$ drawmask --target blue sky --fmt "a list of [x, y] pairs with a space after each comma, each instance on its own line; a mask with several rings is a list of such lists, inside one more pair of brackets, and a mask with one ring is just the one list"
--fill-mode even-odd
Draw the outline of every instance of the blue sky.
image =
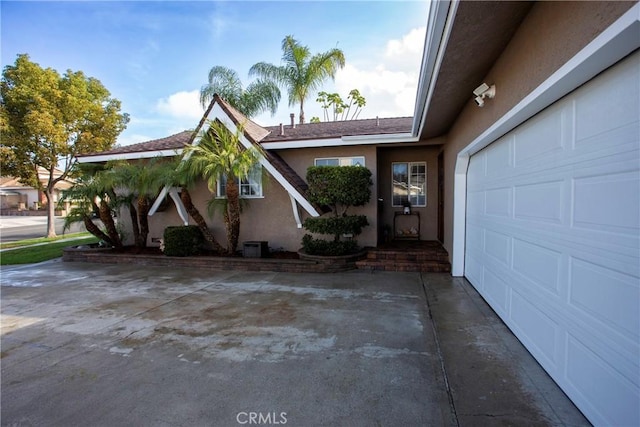
[[[114, 97], [122, 101], [122, 111], [130, 114], [132, 120], [117, 142], [124, 145], [167, 136], [196, 126], [203, 112], [198, 101], [198, 91], [206, 82], [209, 69], [215, 65], [224, 65], [237, 71], [246, 85], [251, 81], [247, 74], [252, 64], [262, 61], [280, 64], [282, 39], [289, 33], [316, 53], [338, 46], [345, 53], [346, 67], [338, 73], [335, 82], [326, 83], [325, 91], [337, 91], [345, 97], [350, 89], [358, 88], [368, 101], [359, 118], [412, 115], [429, 3], [422, 1], [365, 2], [361, 1], [282, 2], [214, 1], [64, 1], [5, 1], [0, 2], [1, 66], [15, 63], [17, 54], [27, 53], [33, 61], [62, 73], [68, 69], [82, 72], [100, 80]], [[288, 107], [287, 96], [285, 92], [276, 116], [265, 113], [253, 119], [263, 125], [289, 123], [289, 112], [298, 113], [298, 107]], [[304, 110], [308, 119], [314, 116], [322, 117], [322, 110], [312, 97]]]

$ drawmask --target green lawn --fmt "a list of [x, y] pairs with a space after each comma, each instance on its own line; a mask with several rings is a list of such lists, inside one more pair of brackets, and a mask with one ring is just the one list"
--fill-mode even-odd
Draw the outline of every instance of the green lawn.
[[[52, 239], [33, 239], [16, 242], [11, 242], [12, 247], [19, 247], [19, 248], [0, 253], [0, 265], [8, 265], [37, 263], [60, 257], [62, 256], [64, 247], [83, 244], [97, 243], [98, 239], [88, 233], [77, 233], [75, 240], [57, 241], [63, 238], [68, 239], [71, 235], [61, 237]], [[9, 247], [3, 245], [2, 249]], [[26, 246], [37, 244], [37, 246]]]
[[0, 249], [5, 249], [30, 245], [42, 243], [54, 242], [58, 240], [65, 239], [83, 237], [88, 237], [92, 235], [87, 232], [80, 232], [78, 233], [72, 233], [59, 236], [52, 238], [47, 238], [45, 237], [29, 239], [11, 242], [0, 243]]

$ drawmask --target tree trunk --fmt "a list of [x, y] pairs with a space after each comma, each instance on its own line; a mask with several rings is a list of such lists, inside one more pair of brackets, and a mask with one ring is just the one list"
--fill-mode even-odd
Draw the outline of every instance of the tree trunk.
[[52, 190], [48, 188], [44, 188], [44, 193], [47, 200], [47, 233], [46, 237], [51, 238], [56, 237], [55, 224], [55, 206], [53, 201], [53, 197]]
[[111, 210], [107, 202], [103, 200], [101, 200], [98, 206], [99, 216], [101, 220], [105, 226], [107, 233], [113, 244], [117, 248], [122, 248], [122, 243], [118, 234], [114, 219], [112, 215]]
[[239, 191], [236, 178], [232, 176], [228, 176], [227, 179], [226, 191], [227, 203], [227, 207], [226, 211], [228, 214], [225, 220], [227, 231], [227, 250], [230, 254], [234, 254], [237, 248], [240, 230], [240, 214]]
[[201, 214], [200, 214], [198, 210], [193, 204], [190, 194], [187, 189], [183, 187], [180, 193], [180, 197], [183, 204], [188, 213], [194, 220], [202, 232], [206, 241], [208, 241], [213, 247], [214, 251], [221, 253], [225, 253], [225, 250], [216, 240]]
[[90, 216], [84, 214], [83, 219], [84, 225], [87, 231], [99, 239], [104, 241], [109, 244], [113, 246], [113, 243], [109, 237], [96, 225], [92, 221]]
[[299, 123], [304, 125], [305, 121], [304, 104], [304, 100], [300, 100], [300, 106], [299, 119]]
[[139, 196], [137, 204], [138, 204], [138, 221], [140, 226], [139, 229], [139, 235], [135, 245], [141, 248], [145, 248], [147, 243], [147, 239], [149, 232], [148, 214], [151, 206], [150, 205], [148, 196]]
[[136, 246], [138, 245], [138, 242], [140, 238], [140, 230], [138, 224], [138, 213], [134, 205], [131, 201], [128, 201], [128, 206], [134, 239]]

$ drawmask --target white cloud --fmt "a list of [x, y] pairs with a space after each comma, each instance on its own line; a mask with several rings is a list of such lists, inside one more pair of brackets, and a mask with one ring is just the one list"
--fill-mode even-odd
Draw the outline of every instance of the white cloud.
[[352, 88], [357, 88], [366, 99], [367, 103], [359, 118], [408, 116], [413, 115], [418, 78], [426, 28], [421, 27], [413, 29], [401, 38], [389, 40], [386, 44], [383, 55], [372, 63], [349, 63], [337, 73], [335, 84], [336, 91], [344, 97]]
[[156, 106], [156, 110], [160, 113], [174, 118], [183, 119], [191, 119], [197, 121], [202, 118], [204, 111], [200, 103], [199, 94], [198, 90], [192, 91], [181, 91], [173, 94], [166, 98], [163, 98], [157, 101]]
[[422, 55], [424, 45], [426, 30], [426, 26], [413, 29], [399, 40], [393, 39], [388, 41], [385, 50], [385, 62], [393, 63], [396, 68], [401, 67], [413, 67], [420, 59]]

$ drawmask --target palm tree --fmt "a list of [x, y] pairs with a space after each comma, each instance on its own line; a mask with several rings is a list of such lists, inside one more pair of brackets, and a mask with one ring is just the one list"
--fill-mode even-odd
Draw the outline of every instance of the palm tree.
[[201, 88], [200, 96], [200, 100], [203, 107], [209, 104], [213, 98], [214, 93], [218, 95], [239, 111], [248, 117], [253, 117], [265, 111], [269, 111], [273, 115], [276, 113], [281, 96], [280, 91], [277, 85], [271, 81], [262, 79], [258, 79], [250, 84], [244, 89], [236, 71], [223, 66], [213, 66], [209, 72], [208, 79], [208, 83]]
[[168, 164], [158, 159], [153, 159], [144, 165], [134, 164], [124, 162], [115, 164], [108, 173], [113, 186], [120, 189], [119, 197], [123, 204], [127, 206], [130, 213], [135, 246], [139, 248], [145, 248], [149, 231], [148, 214], [153, 202], [161, 187], [165, 176], [170, 172]]
[[209, 128], [200, 133], [196, 142], [185, 148], [183, 160], [177, 170], [192, 179], [204, 178], [211, 191], [216, 187], [218, 180], [224, 177], [226, 190], [225, 189], [226, 201], [223, 213], [227, 237], [227, 254], [234, 254], [238, 244], [240, 229], [240, 196], [238, 184], [238, 179], [248, 179], [251, 170], [259, 161], [262, 152], [257, 146], [253, 146], [249, 149], [245, 149], [239, 141], [243, 131], [239, 125], [236, 134], [231, 133], [225, 125], [217, 120], [209, 123]]
[[[81, 169], [81, 174], [70, 189], [63, 191], [62, 201], [68, 200], [75, 206], [65, 218], [65, 230], [69, 228], [72, 223], [82, 222], [89, 233], [104, 241], [111, 246], [118, 248], [122, 247], [122, 242], [114, 218], [113, 213], [118, 203], [116, 194], [106, 173], [102, 166], [94, 167], [86, 165]], [[93, 221], [93, 213], [97, 213], [99, 218], [104, 225], [105, 231], [101, 230]]]
[[282, 59], [285, 65], [277, 66], [269, 63], [259, 62], [252, 66], [249, 71], [249, 76], [257, 76], [287, 89], [289, 97], [289, 107], [299, 102], [300, 106], [299, 123], [305, 123], [304, 109], [304, 103], [312, 93], [317, 91], [327, 78], [334, 79], [338, 69], [344, 67], [345, 61], [343, 52], [336, 48], [312, 56], [308, 47], [302, 45], [290, 35], [283, 38], [282, 47], [283, 54]]
[[[219, 243], [209, 228], [203, 216], [193, 203], [189, 189], [200, 177], [190, 171], [181, 159], [176, 159], [172, 162], [167, 164], [168, 171], [163, 179], [164, 186], [171, 187], [177, 186], [181, 188], [179, 195], [182, 203], [189, 216], [194, 220], [196, 224], [202, 232], [205, 239], [212, 247], [215, 252], [221, 253], [225, 253], [226, 249]], [[186, 159], [185, 155], [182, 159]]]

